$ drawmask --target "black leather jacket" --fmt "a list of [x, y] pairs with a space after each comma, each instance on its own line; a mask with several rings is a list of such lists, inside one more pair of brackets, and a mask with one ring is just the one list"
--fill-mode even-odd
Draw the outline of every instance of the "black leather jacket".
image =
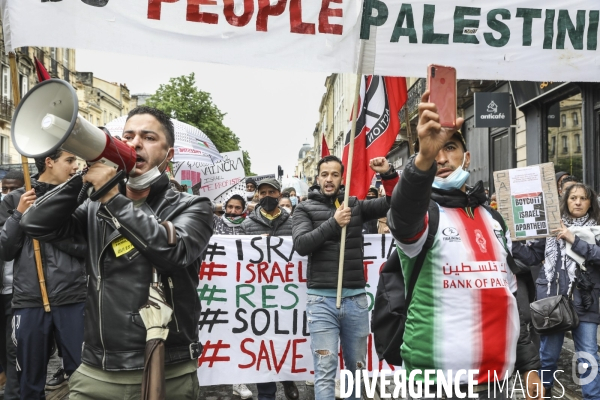
[[[85, 311], [85, 327], [82, 361], [89, 365], [111, 371], [143, 369], [146, 330], [138, 310], [147, 301], [153, 266], [159, 271], [168, 303], [172, 305], [174, 312], [165, 346], [165, 364], [171, 364], [197, 358], [200, 350], [197, 344], [199, 319], [201, 307], [197, 292], [199, 266], [213, 231], [212, 208], [209, 199], [172, 191], [165, 173], [152, 187], [145, 203], [137, 208], [124, 194], [119, 194], [103, 205], [88, 200], [78, 207], [77, 197], [82, 187], [82, 177], [77, 175], [35, 203], [22, 217], [21, 225], [28, 234], [43, 241], [53, 241], [80, 235], [87, 237], [89, 249], [86, 265], [89, 278]], [[116, 238], [125, 237], [135, 248], [117, 258], [112, 245]], [[167, 230], [160, 222], [170, 221], [176, 229], [176, 243], [169, 246]]]

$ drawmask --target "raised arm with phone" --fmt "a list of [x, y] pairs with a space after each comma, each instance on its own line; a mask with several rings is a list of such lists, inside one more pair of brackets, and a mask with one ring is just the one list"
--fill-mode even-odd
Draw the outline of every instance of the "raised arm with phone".
[[[510, 236], [503, 227], [500, 215], [484, 205], [486, 198], [481, 180], [471, 187], [466, 184], [471, 160], [466, 141], [459, 129], [464, 122], [463, 118], [456, 118], [456, 97], [455, 72], [445, 74], [453, 68], [430, 66], [427, 72], [431, 79], [419, 105], [417, 154], [410, 159], [392, 196], [388, 224], [398, 246], [404, 278], [409, 279], [417, 275], [411, 302], [408, 307], [406, 326], [400, 351], [407, 373], [417, 370], [478, 370], [474, 392], [486, 391], [495, 384], [489, 377], [510, 375], [515, 369], [522, 373], [522, 381], [527, 383], [527, 399], [539, 398], [541, 385], [536, 371], [540, 366], [538, 350], [532, 342], [516, 301], [516, 279], [508, 266], [510, 255]], [[472, 274], [479, 262], [503, 266], [494, 270], [477, 270], [478, 274]], [[464, 392], [469, 382], [466, 377], [455, 383], [457, 389]], [[429, 207], [439, 207], [439, 213], [429, 216]], [[435, 236], [430, 248], [425, 244], [429, 235]], [[485, 282], [504, 282], [493, 287]], [[436, 232], [428, 232], [431, 226], [437, 226]], [[454, 274], [451, 268], [463, 268]]]

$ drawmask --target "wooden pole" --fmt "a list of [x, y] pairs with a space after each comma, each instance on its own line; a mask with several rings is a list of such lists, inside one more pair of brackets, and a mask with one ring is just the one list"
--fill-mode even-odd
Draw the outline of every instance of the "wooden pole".
[[[45, 279], [43, 271], [40, 244], [38, 240], [33, 239], [34, 254], [43, 304], [45, 312], [49, 312], [51, 311], [46, 288]], [[11, 74], [14, 107], [16, 108], [20, 100], [20, 89], [18, 76], [18, 72], [15, 53], [11, 52], [9, 54], [9, 59]], [[21, 156], [22, 165], [26, 191], [31, 190], [31, 183], [28, 160], [26, 156]]]
[[414, 142], [412, 136], [412, 130], [409, 115], [408, 104], [405, 104], [404, 109], [405, 113], [405, 117], [407, 134], [409, 149], [408, 147], [409, 152], [409, 156], [412, 156], [414, 153]]
[[[364, 51], [364, 44], [361, 39], [358, 62], [353, 109], [352, 121], [349, 145], [348, 162], [346, 166], [347, 171], [346, 175], [344, 201], [344, 207], [348, 207], [352, 170], [355, 137], [361, 84], [362, 78], [361, 68]], [[343, 282], [344, 262], [347, 226], [342, 227], [340, 242], [340, 253], [338, 271], [338, 277], [336, 303], [338, 310], [341, 306], [341, 299]]]

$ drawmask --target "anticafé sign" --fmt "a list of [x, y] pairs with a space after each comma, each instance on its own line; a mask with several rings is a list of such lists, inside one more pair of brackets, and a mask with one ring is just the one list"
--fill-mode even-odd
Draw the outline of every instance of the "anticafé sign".
[[549, 0], [542, 3], [536, 0], [473, 0], [465, 3], [452, 0], [415, 1], [385, 0], [367, 0], [363, 11], [363, 0], [141, 0], [120, 1], [114, 0], [55, 1], [33, 0], [0, 0], [6, 48], [8, 52], [23, 46], [40, 46], [81, 48], [147, 56], [167, 55], [174, 59], [279, 69], [331, 72], [356, 72], [361, 38], [366, 48], [360, 70], [365, 74], [424, 77], [427, 65], [432, 63], [446, 65], [451, 59], [460, 79], [516, 80], [541, 82], [596, 81], [600, 68], [600, 60], [597, 56], [600, 4], [596, 1]]
[[[199, 339], [205, 348], [198, 362], [199, 381], [209, 385], [294, 380], [314, 380], [314, 371], [310, 339], [310, 323], [305, 309], [307, 294], [307, 258], [298, 255], [294, 250], [291, 237], [251, 236], [215, 236], [211, 238], [206, 255], [199, 272], [200, 283], [197, 289], [202, 308], [199, 324]], [[397, 249], [390, 235], [364, 235], [365, 256], [363, 261], [369, 312], [372, 308], [380, 270], [390, 253]], [[367, 338], [367, 350], [366, 369], [370, 371], [393, 368], [378, 360], [371, 333]], [[344, 368], [343, 360], [338, 353], [340, 368]]]
[[509, 127], [511, 124], [510, 95], [508, 92], [502, 93], [476, 92], [474, 95], [475, 127], [479, 128], [492, 127]]

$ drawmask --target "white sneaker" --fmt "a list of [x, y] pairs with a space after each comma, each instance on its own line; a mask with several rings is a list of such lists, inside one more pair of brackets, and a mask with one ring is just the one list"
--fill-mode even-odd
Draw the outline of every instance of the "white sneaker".
[[306, 386], [314, 386], [314, 380], [306, 380], [305, 383]]
[[340, 379], [336, 379], [335, 382], [335, 398], [338, 399], [342, 399], [340, 391]]
[[242, 399], [251, 399], [253, 395], [251, 391], [247, 388], [245, 384], [234, 384], [233, 387], [233, 395], [241, 396], [239, 397]]

